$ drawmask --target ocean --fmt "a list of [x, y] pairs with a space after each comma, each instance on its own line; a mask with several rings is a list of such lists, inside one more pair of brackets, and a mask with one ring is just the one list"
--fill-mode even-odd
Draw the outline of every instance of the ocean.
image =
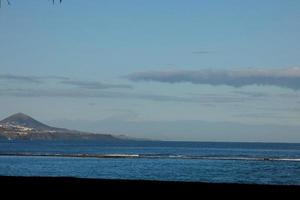
[[105, 142], [87, 141], [74, 141], [70, 142], [62, 141], [0, 141], [0, 175], [11, 176], [55, 176], [89, 178], [147, 180], [179, 181], [196, 182], [223, 183], [275, 184], [282, 185], [300, 185], [300, 144], [250, 143], [228, 143], [206, 142], [175, 142], [141, 141]]

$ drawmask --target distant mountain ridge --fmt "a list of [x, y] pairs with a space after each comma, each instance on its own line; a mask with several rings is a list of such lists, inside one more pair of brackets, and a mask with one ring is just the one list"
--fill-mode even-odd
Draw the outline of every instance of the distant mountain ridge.
[[83, 132], [79, 131], [53, 127], [46, 125], [23, 113], [16, 113], [0, 121], [0, 139], [15, 140], [121, 140], [121, 138], [107, 134], [99, 134]]

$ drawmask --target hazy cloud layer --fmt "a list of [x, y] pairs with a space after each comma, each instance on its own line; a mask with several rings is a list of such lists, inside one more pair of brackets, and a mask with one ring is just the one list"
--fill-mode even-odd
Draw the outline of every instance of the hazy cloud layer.
[[180, 70], [158, 71], [153, 71], [133, 73], [126, 76], [126, 78], [132, 81], [153, 81], [167, 83], [176, 83], [187, 82], [195, 84], [207, 84], [215, 86], [222, 85], [226, 85], [236, 87], [240, 87], [249, 85], [270, 86], [275, 86], [288, 88], [297, 90], [300, 89], [300, 67], [295, 67], [293, 68], [271, 69], [254, 69], [232, 70]]
[[188, 102], [195, 102], [195, 99], [183, 97], [170, 96], [164, 95], [147, 94], [133, 93], [116, 92], [106, 91], [99, 91], [97, 92], [89, 90], [67, 89], [49, 89], [45, 90], [33, 89], [2, 89], [0, 92], [0, 96], [4, 96], [25, 97], [57, 97], [80, 98], [110, 98], [133, 99], [137, 99], [157, 101], [165, 101]]
[[271, 95], [265, 92], [261, 92], [245, 91], [234, 91], [235, 94], [246, 96], [255, 98], [255, 97], [259, 98], [266, 97], [270, 97]]
[[4, 74], [0, 74], [0, 80], [13, 81], [18, 81], [32, 83], [39, 83], [43, 82], [38, 78], [33, 76], [22, 76], [18, 75]]
[[109, 89], [113, 88], [128, 89], [132, 88], [132, 86], [123, 84], [112, 84], [104, 83], [96, 81], [92, 81], [74, 80], [72, 78], [61, 76], [25, 76], [9, 74], [0, 74], [0, 80], [7, 81], [13, 81], [19, 83], [27, 83], [44, 84], [48, 81], [50, 81], [58, 83], [65, 85], [70, 85], [82, 88], [83, 89]]
[[208, 96], [204, 95], [195, 97], [196, 96], [176, 96], [156, 94], [140, 93], [124, 92], [102, 91], [85, 90], [73, 89], [42, 89], [44, 90], [38, 89], [0, 89], [0, 96], [26, 97], [57, 97], [80, 98], [107, 98], [130, 99], [135, 99], [156, 101], [165, 102], [171, 101], [172, 102], [197, 103], [203, 104], [212, 103], [239, 103], [244, 102], [252, 99], [243, 97], [236, 97], [220, 95], [221, 96]]
[[60, 83], [68, 85], [71, 85], [86, 89], [102, 89], [119, 88], [126, 88], [131, 89], [132, 87], [133, 86], [122, 84], [107, 84], [99, 82], [93, 81], [79, 81], [67, 80], [63, 80], [65, 81], [61, 81]]
[[0, 80], [11, 81], [23, 82], [32, 83], [36, 83], [40, 84], [42, 83], [46, 80], [68, 80], [69, 78], [61, 76], [31, 76], [7, 74], [0, 74]]

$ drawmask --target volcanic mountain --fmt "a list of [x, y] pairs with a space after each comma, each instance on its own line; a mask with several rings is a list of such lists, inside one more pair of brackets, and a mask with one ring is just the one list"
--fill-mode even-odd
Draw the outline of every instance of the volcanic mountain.
[[5, 120], [0, 121], [0, 124], [8, 124], [18, 126], [22, 126], [30, 128], [39, 129], [43, 130], [44, 129], [52, 129], [52, 127], [46, 125], [34, 119], [29, 116], [22, 113], [18, 113], [9, 117], [4, 119]]
[[0, 122], [0, 139], [15, 140], [120, 140], [120, 138], [107, 134], [99, 134], [83, 132], [79, 131], [53, 127], [44, 124], [36, 120], [29, 116], [22, 113], [17, 113], [1, 121]]

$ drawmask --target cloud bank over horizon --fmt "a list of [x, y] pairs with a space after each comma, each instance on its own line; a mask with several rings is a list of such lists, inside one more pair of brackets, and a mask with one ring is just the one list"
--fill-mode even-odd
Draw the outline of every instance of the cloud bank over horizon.
[[124, 77], [129, 80], [137, 82], [142, 81], [151, 81], [165, 83], [183, 83], [185, 82], [195, 84], [204, 84], [216, 86], [225, 85], [235, 87], [240, 87], [252, 85], [265, 86], [274, 86], [296, 90], [300, 90], [300, 67], [292, 67], [294, 68], [266, 69], [257, 69], [250, 69], [224, 70], [215, 70], [211, 69], [201, 70], [177, 70], [155, 71], [149, 71], [133, 73]]

